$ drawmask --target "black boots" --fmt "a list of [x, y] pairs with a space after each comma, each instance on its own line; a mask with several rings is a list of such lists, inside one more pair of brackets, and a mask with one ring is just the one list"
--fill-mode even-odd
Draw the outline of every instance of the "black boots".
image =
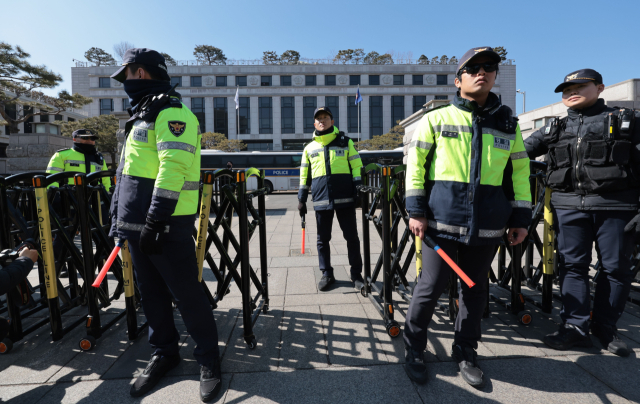
[[324, 274], [318, 284], [318, 289], [321, 291], [327, 290], [326, 289], [335, 282], [335, 277], [331, 274]]
[[139, 376], [131, 387], [130, 391], [130, 395], [134, 397], [140, 397], [151, 391], [161, 378], [170, 370], [174, 368], [179, 364], [181, 359], [179, 354], [170, 356], [163, 356], [154, 354], [142, 374]]
[[200, 397], [203, 402], [208, 402], [215, 398], [219, 393], [221, 389], [221, 375], [220, 362], [217, 361], [211, 365], [205, 366], [201, 366], [200, 389]]
[[483, 373], [477, 365], [477, 353], [473, 348], [459, 345], [453, 345], [451, 354], [453, 358], [458, 364], [462, 378], [470, 385], [477, 388], [483, 387], [484, 383]]
[[544, 338], [544, 343], [550, 347], [557, 350], [567, 350], [575, 346], [588, 348], [592, 346], [592, 342], [588, 334], [583, 335], [579, 330], [578, 327], [572, 324], [567, 324], [560, 326], [559, 330], [552, 334], [546, 335]]
[[604, 326], [596, 323], [592, 323], [591, 328], [592, 333], [599, 341], [604, 349], [607, 349], [614, 354], [619, 356], [626, 357], [630, 353], [626, 343], [619, 338], [616, 327]]
[[419, 352], [405, 346], [405, 354], [406, 362], [404, 366], [406, 372], [410, 379], [418, 384], [425, 384], [428, 378], [426, 366], [424, 359], [424, 352]]

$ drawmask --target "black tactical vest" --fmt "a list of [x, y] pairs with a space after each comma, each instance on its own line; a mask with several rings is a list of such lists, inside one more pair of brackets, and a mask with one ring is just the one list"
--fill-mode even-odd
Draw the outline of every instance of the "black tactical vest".
[[579, 114], [560, 119], [554, 117], [544, 129], [544, 139], [549, 149], [548, 184], [555, 191], [576, 193], [581, 195], [606, 193], [631, 188], [636, 188], [640, 185], [631, 169], [629, 162], [635, 126], [633, 110], [608, 108], [604, 106], [604, 102], [600, 99], [594, 107], [600, 107], [602, 112], [589, 116]]

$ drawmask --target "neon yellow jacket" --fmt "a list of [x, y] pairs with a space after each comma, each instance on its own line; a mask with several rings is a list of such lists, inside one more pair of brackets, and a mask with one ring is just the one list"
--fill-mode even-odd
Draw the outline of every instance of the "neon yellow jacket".
[[[104, 171], [108, 169], [103, 157], [101, 153], [97, 152], [89, 154], [85, 154], [80, 148], [74, 146], [73, 148], [58, 150], [52, 157], [47, 166], [46, 173], [53, 174], [63, 172], [75, 172], [88, 174], [93, 172]], [[101, 179], [103, 186], [109, 191], [111, 184], [111, 180], [107, 177]], [[73, 178], [69, 178], [68, 184], [73, 185]], [[58, 183], [53, 183], [48, 186], [58, 186]], [[87, 162], [90, 169], [87, 171]]]
[[298, 197], [301, 202], [306, 202], [311, 187], [314, 210], [331, 210], [337, 208], [351, 207], [355, 205], [355, 188], [361, 184], [361, 172], [362, 162], [358, 153], [355, 148], [352, 140], [347, 137], [334, 126], [333, 132], [323, 135], [318, 135], [314, 132], [313, 141], [305, 147], [302, 158], [300, 173], [300, 184]]
[[531, 200], [529, 180], [529, 159], [525, 150], [517, 119], [512, 117], [509, 107], [501, 105], [497, 96], [491, 92], [484, 108], [479, 108], [476, 103], [457, 96], [452, 104], [428, 112], [419, 123], [412, 137], [408, 154], [406, 181], [406, 205], [411, 217], [427, 217], [429, 234], [448, 238], [468, 244], [497, 244], [507, 228], [527, 228], [531, 220]]

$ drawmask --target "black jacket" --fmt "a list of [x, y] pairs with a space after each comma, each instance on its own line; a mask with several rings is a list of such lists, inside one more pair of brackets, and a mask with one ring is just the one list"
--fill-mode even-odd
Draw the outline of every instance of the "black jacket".
[[3, 295], [7, 293], [13, 288], [19, 285], [21, 281], [26, 278], [34, 266], [34, 262], [28, 257], [18, 257], [16, 260], [4, 267], [0, 266], [0, 295]]
[[530, 159], [547, 154], [549, 186], [553, 191], [551, 202], [555, 209], [599, 210], [638, 210], [640, 195], [640, 112], [635, 112], [635, 128], [625, 139], [616, 134], [615, 140], [607, 140], [605, 137], [609, 127], [609, 115], [618, 113], [619, 109], [607, 107], [601, 98], [595, 104], [582, 110], [568, 109], [568, 117], [561, 119], [556, 139], [549, 137], [550, 125], [543, 127], [523, 141]]

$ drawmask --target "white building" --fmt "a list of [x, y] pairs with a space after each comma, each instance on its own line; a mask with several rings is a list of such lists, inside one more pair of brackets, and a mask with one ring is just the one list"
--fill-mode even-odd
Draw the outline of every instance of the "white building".
[[[320, 106], [330, 107], [338, 127], [352, 138], [358, 139], [358, 107], [354, 104], [358, 84], [363, 100], [360, 104], [360, 138], [365, 139], [388, 132], [391, 127], [420, 109], [430, 100], [450, 100], [456, 93], [454, 82], [456, 64], [436, 64], [422, 65], [409, 61], [387, 65], [339, 64], [323, 61], [293, 65], [266, 65], [259, 63], [241, 65], [229, 60], [227, 65], [190, 65], [169, 66], [169, 73], [185, 103], [198, 117], [203, 132], [220, 132], [233, 139], [238, 138], [248, 144], [248, 150], [300, 150], [311, 139], [313, 131], [313, 111]], [[95, 100], [84, 108], [90, 116], [122, 111], [128, 107], [128, 99], [121, 84], [109, 78], [118, 66], [78, 66], [72, 68], [72, 90]], [[511, 59], [501, 65], [494, 91], [501, 96], [503, 103], [515, 110], [516, 84], [516, 67]], [[239, 85], [240, 108], [238, 117], [234, 100]]]

